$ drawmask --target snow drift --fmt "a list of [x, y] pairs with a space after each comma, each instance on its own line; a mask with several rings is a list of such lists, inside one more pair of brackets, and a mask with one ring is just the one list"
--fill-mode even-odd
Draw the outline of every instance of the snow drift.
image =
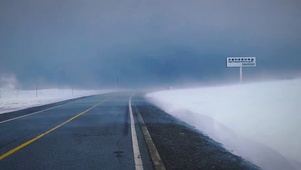
[[14, 111], [31, 107], [38, 106], [42, 105], [56, 102], [75, 98], [86, 96], [111, 92], [114, 90], [83, 90], [61, 89], [45, 89], [36, 91], [34, 90], [21, 90], [5, 89], [1, 89], [0, 92], [0, 114], [2, 113]]
[[185, 121], [198, 129], [216, 141], [221, 143], [227, 149], [233, 153], [241, 156], [257, 165], [263, 169], [273, 170], [278, 169], [301, 169], [301, 134], [298, 129], [301, 129], [301, 115], [300, 111], [301, 91], [301, 79], [296, 79], [292, 80], [288, 80], [254, 83], [213, 87], [206, 87], [190, 89], [163, 91], [146, 94], [146, 98], [170, 114]]

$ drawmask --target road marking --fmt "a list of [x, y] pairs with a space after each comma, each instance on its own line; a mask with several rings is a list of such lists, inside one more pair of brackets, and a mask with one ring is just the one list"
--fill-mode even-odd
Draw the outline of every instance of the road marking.
[[135, 127], [135, 123], [132, 110], [131, 104], [131, 100], [133, 95], [132, 95], [129, 100], [129, 110], [130, 114], [131, 128], [132, 139], [133, 149], [135, 165], [135, 169], [138, 170], [143, 170], [143, 165], [140, 152], [138, 143], [136, 131]]
[[51, 110], [55, 108], [57, 108], [70, 103], [75, 102], [73, 101], [66, 103], [52, 107], [42, 110], [28, 114], [24, 115], [9, 119], [2, 121], [0, 121], [0, 124], [7, 122], [8, 122], [19, 119], [25, 117], [40, 113], [46, 111]]
[[59, 125], [58, 125], [55, 127], [38, 136], [18, 146], [11, 150], [0, 156], [0, 160], [1, 160], [18, 151], [25, 147], [41, 138], [50, 133], [54, 131], [64, 125], [68, 123], [82, 115], [86, 113], [103, 103], [108, 100], [108, 98], [104, 100], [90, 108], [76, 115], [64, 122]]
[[142, 131], [144, 135], [145, 140], [147, 144], [153, 164], [156, 170], [164, 170], [166, 169], [157, 150], [155, 144], [154, 144], [150, 134], [148, 130], [140, 113], [138, 110], [139, 109], [135, 106], [136, 113], [141, 127]]

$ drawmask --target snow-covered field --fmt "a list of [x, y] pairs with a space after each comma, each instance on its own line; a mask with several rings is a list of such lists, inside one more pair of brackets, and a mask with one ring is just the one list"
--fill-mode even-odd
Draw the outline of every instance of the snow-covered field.
[[170, 114], [190, 124], [220, 143], [227, 149], [233, 153], [241, 156], [257, 165], [263, 169], [273, 170], [278, 169], [301, 169], [301, 113], [300, 109], [301, 103], [301, 79], [295, 79], [293, 80], [286, 80], [243, 84], [189, 89], [163, 91], [150, 93], [146, 95], [149, 100]]
[[37, 92], [34, 90], [29, 90], [25, 91], [21, 90], [3, 89], [1, 89], [0, 96], [0, 114], [2, 113], [19, 110], [22, 109], [37, 106], [51, 103], [70, 99], [86, 96], [105, 93], [111, 92], [114, 90], [83, 90], [61, 89], [48, 89], [38, 90]]

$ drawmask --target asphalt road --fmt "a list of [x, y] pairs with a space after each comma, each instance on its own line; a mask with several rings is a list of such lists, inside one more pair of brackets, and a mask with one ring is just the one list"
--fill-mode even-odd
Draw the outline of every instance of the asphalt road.
[[79, 169], [143, 169], [147, 170], [156, 169], [229, 169], [233, 170], [238, 169], [259, 169], [255, 165], [227, 151], [219, 144], [184, 122], [173, 117], [144, 100], [144, 98], [137, 94], [131, 99], [132, 92], [125, 92], [121, 93], [113, 93], [94, 96], [28, 109], [2, 115], [0, 117], [0, 169], [10, 170], [11, 169], [41, 169], [45, 170], [50, 169], [70, 169], [74, 170]]
[[[96, 169], [135, 169], [135, 164], [130, 123], [129, 106], [130, 93], [120, 93], [116, 94], [110, 94], [95, 96], [74, 101], [52, 109], [28, 116], [17, 119], [7, 122], [0, 123], [0, 156], [13, 150], [14, 152], [9, 154], [0, 160], [0, 169]], [[137, 128], [137, 138], [139, 142], [139, 147], [144, 169], [154, 169], [140, 129], [138, 124], [136, 124]], [[43, 137], [39, 137], [42, 133]]]

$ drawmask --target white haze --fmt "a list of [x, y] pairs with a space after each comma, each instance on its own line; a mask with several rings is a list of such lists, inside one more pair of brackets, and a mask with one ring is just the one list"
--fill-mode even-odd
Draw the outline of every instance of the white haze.
[[220, 143], [227, 149], [233, 153], [239, 155], [257, 165], [263, 169], [273, 170], [278, 169], [301, 169], [301, 134], [299, 131], [301, 127], [300, 100], [301, 102], [301, 79], [296, 79], [292, 80], [286, 80], [223, 86], [176, 90], [162, 91], [147, 94], [146, 97], [152, 102], [170, 114], [192, 125], [216, 141]]
[[24, 90], [4, 89], [0, 89], [0, 114], [2, 113], [14, 111], [18, 110], [47, 104], [65, 100], [81, 97], [86, 96], [106, 93], [114, 91], [115, 90], [83, 90], [61, 89], [46, 89], [35, 91], [37, 90]]
[[14, 74], [0, 74], [0, 85], [1, 89], [15, 89], [17, 88], [19, 83], [18, 82], [17, 78], [16, 77]]

